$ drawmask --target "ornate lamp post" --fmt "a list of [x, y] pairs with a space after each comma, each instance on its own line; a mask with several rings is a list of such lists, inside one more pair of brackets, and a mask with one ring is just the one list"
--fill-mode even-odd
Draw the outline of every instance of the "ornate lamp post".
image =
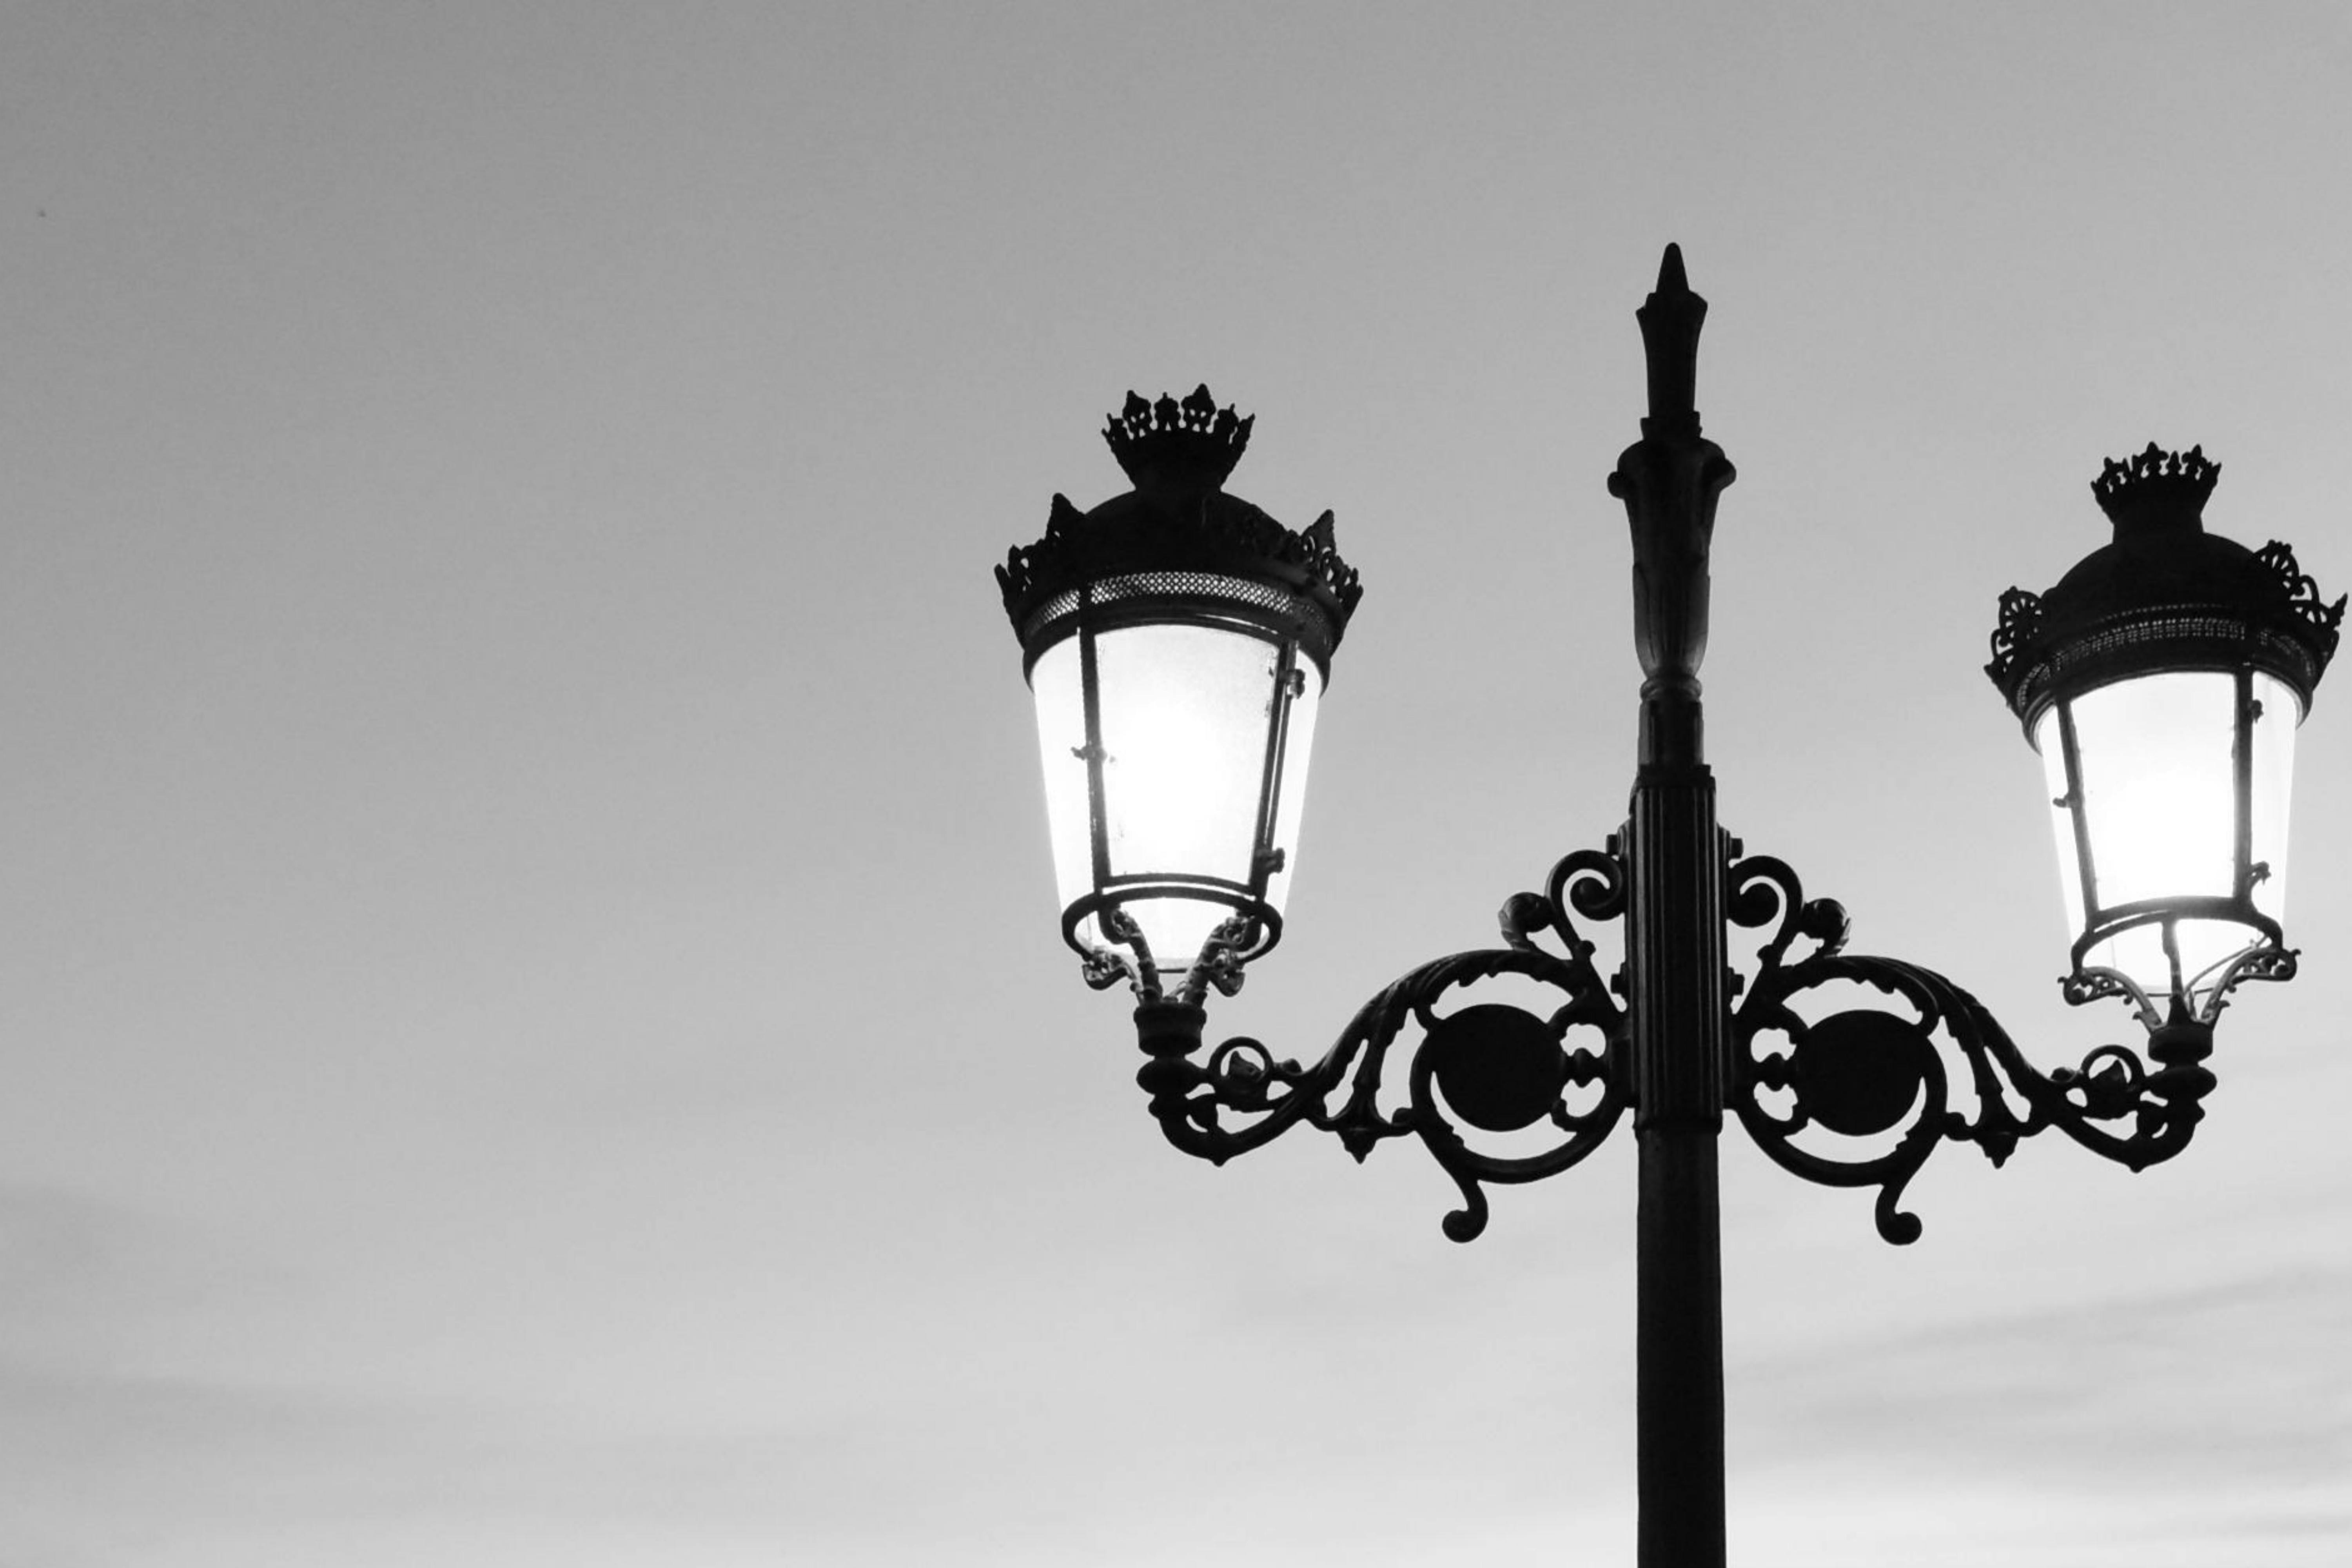
[[[2180, 1152], [2202, 1114], [2215, 1019], [2238, 983], [2294, 975], [2282, 929], [2292, 739], [2336, 643], [2346, 601], [2326, 605], [2283, 543], [2254, 552], [2202, 531], [2200, 510], [2219, 470], [2197, 450], [2110, 462], [2093, 488], [2116, 534], [2046, 594], [2005, 593], [1989, 670], [2043, 760], [2074, 942], [2065, 999], [2124, 998], [2149, 1036], [2146, 1053], [2106, 1044], [2073, 1068], [2039, 1071], [1967, 990], [1913, 963], [1847, 952], [1845, 911], [1718, 828], [1699, 700], [1714, 506], [1735, 472], [1695, 411], [1696, 350], [1706, 310], [1671, 245], [1640, 320], [1648, 362], [1649, 413], [1608, 483], [1631, 520], [1641, 717], [1630, 818], [1601, 850], [1576, 850], [1501, 907], [1501, 945], [1424, 963], [1365, 1003], [1320, 1061], [1303, 1067], [1244, 1037], [1202, 1050], [1207, 991], [1231, 992], [1279, 936], [1316, 710], [1360, 584], [1334, 550], [1330, 513], [1297, 534], [1221, 489], [1251, 428], [1200, 390], [1182, 403], [1129, 401], [1106, 434], [1136, 489], [1083, 515], [1056, 495], [1045, 536], [997, 571], [1036, 704], [1065, 933], [1094, 986], [1130, 983], [1150, 1110], [1176, 1147], [1220, 1163], [1304, 1122], [1334, 1133], [1359, 1160], [1386, 1138], [1417, 1137], [1463, 1194], [1444, 1231], [1467, 1242], [1487, 1223], [1487, 1187], [1549, 1177], [1591, 1154], [1631, 1110], [1638, 1154], [1638, 1466], [1642, 1568], [1719, 1568], [1725, 1560], [1717, 1137], [1727, 1108], [1773, 1161], [1809, 1181], [1876, 1189], [1876, 1228], [1896, 1245], [1921, 1232], [1900, 1194], [1941, 1141], [1974, 1142], [1998, 1165], [2021, 1138], [2051, 1127], [2136, 1170]], [[1510, 973], [1558, 991], [1549, 1014], [1490, 1003], [1438, 1006], [1458, 990]], [[1605, 976], [1583, 926], [1622, 920], [1623, 963]], [[1752, 974], [1731, 973], [1730, 927], [1762, 932]], [[1404, 1092], [1382, 1102], [1389, 1057], [1410, 1025]], [[1892, 1002], [1821, 1010], [1866, 986]]]

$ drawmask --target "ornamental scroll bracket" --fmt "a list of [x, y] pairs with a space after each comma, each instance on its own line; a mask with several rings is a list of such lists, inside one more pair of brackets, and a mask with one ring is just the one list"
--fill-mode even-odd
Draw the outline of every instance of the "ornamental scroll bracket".
[[[1833, 900], [1807, 900], [1796, 874], [1784, 862], [1758, 855], [1730, 866], [1728, 915], [1736, 926], [1769, 931], [1733, 1019], [1732, 1109], [1760, 1149], [1787, 1171], [1823, 1185], [1876, 1187], [1875, 1224], [1885, 1240], [1905, 1246], [1920, 1236], [1921, 1221], [1899, 1205], [1905, 1189], [1941, 1142], [1972, 1142], [1999, 1167], [2023, 1138], [2053, 1127], [2093, 1152], [2136, 1171], [2175, 1156], [2188, 1144], [2215, 1079], [2203, 1064], [2211, 1052], [2212, 1023], [2177, 1016], [2166, 1021], [2137, 998], [2148, 1037], [2146, 1058], [2121, 1044], [2097, 1046], [2074, 1068], [2036, 1069], [1978, 998], [1940, 973], [1905, 961], [1846, 952], [1846, 913]], [[1894, 1005], [1851, 1005], [1825, 1013], [1800, 1005], [1810, 994], [1853, 995], [1883, 993]]]
[[[1500, 910], [1502, 946], [1454, 953], [1413, 968], [1364, 1003], [1321, 1058], [1305, 1067], [1244, 1036], [1204, 1049], [1206, 992], [1238, 985], [1220, 933], [1173, 996], [1139, 987], [1135, 1019], [1146, 1062], [1136, 1076], [1167, 1139], [1182, 1152], [1221, 1165], [1303, 1123], [1333, 1134], [1359, 1162], [1388, 1140], [1416, 1137], [1462, 1194], [1442, 1227], [1456, 1242], [1480, 1236], [1491, 1215], [1487, 1189], [1553, 1176], [1591, 1155], [1634, 1104], [1627, 1014], [1583, 930], [1623, 916], [1629, 879], [1616, 838], [1606, 850], [1580, 850], [1559, 862], [1542, 892], [1515, 893]], [[2023, 1139], [2053, 1127], [2094, 1153], [2138, 1171], [2186, 1148], [2211, 1088], [2211, 1018], [2160, 1017], [2145, 997], [2130, 996], [2148, 1030], [2145, 1049], [2102, 1044], [2072, 1068], [2037, 1069], [1976, 996], [1938, 973], [1903, 960], [1847, 952], [1847, 913], [1835, 900], [1808, 898], [1790, 867], [1769, 856], [1744, 856], [1734, 840], [1725, 864], [1727, 924], [1763, 933], [1752, 973], [1735, 987], [1727, 1108], [1777, 1165], [1817, 1184], [1876, 1188], [1875, 1228], [1891, 1244], [1914, 1242], [1924, 1227], [1900, 1203], [1908, 1184], [1943, 1142], [1972, 1142], [1998, 1167]], [[1513, 975], [1555, 993], [1548, 1011], [1466, 1000], [1470, 987]], [[2273, 952], [2229, 981], [2291, 974], [2293, 954]], [[2069, 1000], [2122, 994], [2092, 986]]]
[[[1383, 1141], [1413, 1135], [1457, 1185], [1464, 1204], [1444, 1217], [1444, 1234], [1464, 1243], [1482, 1233], [1490, 1215], [1486, 1187], [1531, 1182], [1571, 1167], [1601, 1143], [1627, 1108], [1623, 1012], [1592, 961], [1595, 949], [1576, 923], [1613, 921], [1624, 910], [1625, 868], [1613, 849], [1571, 853], [1554, 868], [1544, 891], [1515, 893], [1500, 910], [1502, 946], [1455, 953], [1416, 967], [1367, 1001], [1315, 1065], [1278, 1058], [1255, 1038], [1233, 1037], [1202, 1054], [1206, 986], [1224, 972], [1216, 952], [1204, 953], [1183, 991], [1172, 998], [1139, 993], [1135, 1019], [1146, 1062], [1137, 1077], [1168, 1140], [1183, 1152], [1221, 1165], [1303, 1122], [1334, 1134], [1359, 1162]], [[1519, 976], [1556, 993], [1548, 1012], [1496, 1003], [1461, 1004], [1456, 992], [1501, 976]], [[1402, 1097], [1388, 1089], [1392, 1054], [1410, 1026], [1420, 1037], [1404, 1058]], [[1590, 1031], [1591, 1045], [1573, 1044], [1575, 1030]]]

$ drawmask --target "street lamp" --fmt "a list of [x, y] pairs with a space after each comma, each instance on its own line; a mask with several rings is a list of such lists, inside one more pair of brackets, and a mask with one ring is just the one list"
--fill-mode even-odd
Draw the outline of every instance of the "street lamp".
[[[2283, 543], [2254, 552], [2203, 531], [2200, 512], [2219, 471], [2197, 448], [2110, 462], [2093, 488], [2116, 535], [2045, 594], [2005, 593], [1988, 669], [2042, 758], [2074, 942], [2065, 1000], [2125, 999], [2148, 1034], [2147, 1054], [2106, 1044], [2072, 1068], [2036, 1070], [1974, 995], [1922, 965], [1847, 952], [1845, 911], [1717, 827], [1699, 701], [1714, 505], [1735, 472], [1695, 411], [1695, 361], [1705, 310], [1671, 245], [1639, 320], [1647, 356], [1649, 415], [1608, 482], [1631, 521], [1641, 721], [1629, 818], [1601, 850], [1576, 850], [1501, 908], [1501, 945], [1424, 963], [1366, 1002], [1321, 1060], [1305, 1068], [1244, 1037], [1203, 1051], [1206, 1000], [1274, 945], [1295, 857], [1313, 719], [1360, 584], [1334, 550], [1331, 514], [1296, 533], [1222, 489], [1251, 426], [1201, 389], [1181, 403], [1130, 397], [1106, 434], [1136, 489], [1083, 515], [1057, 494], [1045, 537], [997, 570], [1035, 700], [1065, 932], [1093, 985], [1130, 984], [1150, 1110], [1176, 1147], [1220, 1163], [1303, 1121], [1333, 1132], [1359, 1160], [1386, 1138], [1416, 1136], [1463, 1194], [1444, 1231], [1467, 1242], [1487, 1223], [1487, 1186], [1537, 1181], [1581, 1161], [1632, 1111], [1639, 1161], [1637, 1316], [1639, 1560], [1643, 1568], [1719, 1568], [1725, 1556], [1717, 1137], [1727, 1108], [1776, 1163], [1822, 1184], [1876, 1187], [1876, 1228], [1896, 1245], [1920, 1234], [1900, 1194], [1940, 1141], [1974, 1142], [1998, 1165], [2021, 1138], [2050, 1127], [2135, 1170], [2179, 1153], [2201, 1117], [2215, 1019], [2237, 984], [2295, 973], [2282, 930], [2292, 740], [2337, 640], [2346, 601], [2326, 605]], [[1453, 993], [1510, 973], [1559, 992], [1550, 1011], [1454, 999]], [[1605, 976], [1582, 926], [1623, 921], [1623, 962]], [[1729, 928], [1762, 933], [1751, 973], [1731, 973]], [[1390, 1052], [1412, 1029], [1402, 1097], [1381, 1092]]]
[[1204, 384], [1184, 401], [1129, 399], [1104, 434], [1136, 488], [1084, 515], [1055, 495], [1045, 536], [998, 571], [1034, 700], [1066, 936], [1098, 988], [1128, 977], [1142, 998], [1162, 1000], [1170, 983], [1237, 986], [1242, 965], [1277, 942], [1304, 797], [1315, 717], [1333, 653], [1361, 589], [1333, 547], [1330, 513], [1299, 535], [1220, 488], [1245, 447], [1252, 423], [1216, 406]]
[[2202, 531], [2201, 510], [2220, 473], [2198, 448], [2172, 455], [2151, 446], [2132, 459], [2109, 462], [2093, 488], [2116, 535], [2042, 596], [2013, 588], [2004, 595], [1989, 670], [2042, 755], [2052, 796], [2068, 919], [2079, 930], [2067, 991], [2072, 999], [2123, 994], [2157, 1027], [2156, 999], [2164, 999], [2174, 1021], [2210, 1022], [2238, 977], [2291, 975], [2294, 956], [2280, 946], [2294, 735], [2335, 645], [2343, 605], [2325, 606], [2288, 546], [2273, 542], [2259, 552]]

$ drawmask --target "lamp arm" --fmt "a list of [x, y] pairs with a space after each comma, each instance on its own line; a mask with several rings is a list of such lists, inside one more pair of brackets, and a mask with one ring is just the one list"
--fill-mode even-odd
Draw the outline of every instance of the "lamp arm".
[[[1302, 1121], [1333, 1134], [1360, 1163], [1385, 1139], [1414, 1134], [1461, 1190], [1465, 1205], [1445, 1216], [1442, 1228], [1451, 1239], [1468, 1242], [1483, 1231], [1489, 1215], [1483, 1184], [1528, 1183], [1567, 1169], [1600, 1146], [1630, 1102], [1623, 1079], [1623, 1014], [1591, 960], [1594, 947], [1577, 933], [1570, 910], [1594, 919], [1610, 919], [1623, 910], [1624, 870], [1614, 854], [1579, 850], [1555, 867], [1546, 893], [1516, 893], [1500, 910], [1503, 947], [1459, 952], [1419, 965], [1364, 1002], [1325, 1055], [1310, 1067], [1277, 1058], [1256, 1039], [1237, 1036], [1202, 1055], [1206, 987], [1237, 985], [1238, 974], [1208, 952], [1194, 965], [1193, 979], [1176, 998], [1144, 995], [1135, 1012], [1139, 1044], [1149, 1059], [1136, 1076], [1166, 1137], [1178, 1150], [1217, 1164], [1257, 1148]], [[1497, 1154], [1473, 1146], [1440, 1096], [1487, 1088], [1479, 1044], [1448, 1030], [1436, 1004], [1455, 988], [1504, 974], [1522, 975], [1566, 993], [1566, 1002], [1547, 1016], [1528, 1015], [1558, 1045], [1553, 1074], [1530, 1099], [1520, 1083], [1509, 1119], [1514, 1127], [1549, 1121], [1561, 1141], [1533, 1154]], [[1405, 1100], [1390, 1109], [1381, 1104], [1390, 1053], [1409, 1021], [1423, 1032], [1407, 1062]], [[1601, 1032], [1602, 1050], [1567, 1049], [1565, 1033], [1579, 1025]], [[1600, 1085], [1599, 1097], [1580, 1110], [1566, 1103], [1566, 1089]], [[1545, 933], [1559, 937], [1566, 955], [1536, 945]]]
[[[2053, 1126], [2089, 1151], [2136, 1171], [2170, 1158], [2187, 1146], [2215, 1079], [2202, 1064], [2211, 1049], [2212, 1025], [2180, 1014], [2150, 1026], [2149, 1062], [2126, 1046], [2101, 1045], [2074, 1068], [2038, 1069], [1978, 998], [1941, 973], [1905, 961], [1844, 952], [1847, 916], [1834, 900], [1806, 900], [1794, 872], [1777, 858], [1754, 856], [1731, 867], [1728, 914], [1735, 925], [1773, 928], [1733, 1019], [1732, 1108], [1763, 1152], [1793, 1173], [1827, 1185], [1877, 1186], [1876, 1226], [1886, 1241], [1904, 1246], [1921, 1234], [1920, 1220], [1897, 1206], [1904, 1188], [1943, 1140], [1974, 1142], [1998, 1167], [2024, 1138]], [[1867, 985], [1907, 1004], [1911, 1016], [1868, 1006], [1809, 1019], [1791, 1004], [1805, 992], [1840, 984]], [[1941, 1037], [1967, 1067], [1967, 1094], [1956, 1106]], [[1815, 1130], [1855, 1142], [1841, 1147], [1801, 1146], [1795, 1140]], [[1790, 963], [1788, 951], [1800, 936], [1813, 943], [1806, 957]], [[1758, 1050], [1768, 1035], [1787, 1039], [1788, 1048]], [[1784, 1110], [1765, 1104], [1767, 1093], [1787, 1097]]]

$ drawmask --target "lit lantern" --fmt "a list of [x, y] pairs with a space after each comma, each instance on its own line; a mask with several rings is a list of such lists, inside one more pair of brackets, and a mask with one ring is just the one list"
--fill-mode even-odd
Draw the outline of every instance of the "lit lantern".
[[2013, 588], [2003, 595], [1989, 673], [2021, 720], [2044, 766], [2074, 949], [2069, 999], [2125, 994], [2150, 1016], [2210, 1022], [2238, 979], [2291, 975], [2294, 955], [2282, 945], [2294, 735], [2336, 644], [2346, 601], [2325, 605], [2287, 545], [2273, 542], [2258, 552], [2203, 530], [2200, 511], [2220, 471], [2197, 448], [2177, 455], [2151, 447], [2127, 462], [2108, 462], [2092, 489], [2115, 528], [2114, 537], [2040, 596]]
[[1104, 435], [1135, 488], [1083, 514], [1056, 494], [1043, 539], [1011, 554], [997, 574], [1034, 700], [1065, 936], [1097, 987], [1127, 978], [1148, 998], [1191, 984], [1237, 985], [1242, 964], [1275, 945], [1293, 870], [1315, 718], [1335, 647], [1361, 593], [1356, 574], [1336, 553], [1330, 512], [1300, 534], [1220, 488], [1244, 448], [1253, 421], [1217, 408], [1204, 385], [1184, 400], [1149, 404], [1132, 393]]

